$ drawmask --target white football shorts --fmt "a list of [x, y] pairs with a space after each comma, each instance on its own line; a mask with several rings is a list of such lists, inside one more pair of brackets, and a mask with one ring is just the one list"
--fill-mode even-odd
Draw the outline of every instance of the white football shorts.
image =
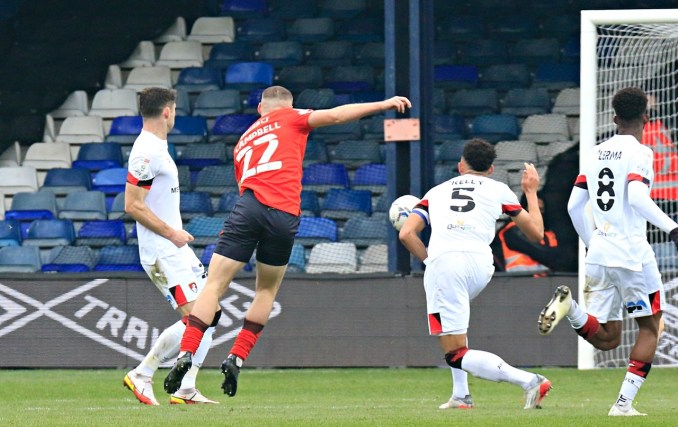
[[149, 277], [175, 311], [179, 307], [196, 300], [200, 292], [204, 287], [206, 281], [207, 275], [205, 268], [193, 251], [188, 245], [184, 245], [179, 251], [169, 255], [158, 257], [154, 265], [141, 264]]

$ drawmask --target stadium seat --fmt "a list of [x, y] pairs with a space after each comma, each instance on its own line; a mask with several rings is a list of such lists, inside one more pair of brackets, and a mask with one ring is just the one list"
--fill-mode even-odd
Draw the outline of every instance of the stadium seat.
[[385, 192], [373, 202], [373, 213], [387, 213], [391, 205], [392, 201], [388, 196], [389, 195]]
[[208, 266], [209, 265], [214, 251], [216, 247], [216, 244], [208, 244], [204, 249], [199, 259], [204, 266]]
[[456, 115], [436, 115], [434, 118], [434, 136], [437, 140], [446, 139], [461, 139], [465, 138], [467, 129], [463, 117]]
[[335, 19], [344, 20], [353, 18], [362, 13], [367, 11], [367, 0], [322, 0], [318, 5], [318, 15]]
[[345, 166], [341, 164], [325, 163], [317, 163], [306, 166], [303, 171], [302, 184], [304, 189], [314, 191], [320, 193], [324, 193], [333, 188], [342, 189], [349, 188], [349, 183], [348, 174]]
[[358, 247], [364, 247], [376, 244], [386, 243], [387, 237], [389, 233], [389, 229], [390, 223], [385, 215], [376, 215], [368, 218], [357, 217], [351, 218], [347, 220], [340, 235], [340, 242], [350, 242], [354, 244]]
[[119, 220], [97, 220], [95, 221], [85, 221], [77, 233], [77, 236], [75, 241], [75, 245], [80, 246], [89, 246], [95, 248], [99, 248], [109, 246], [116, 246], [125, 245], [126, 241], [126, 230], [123, 221]]
[[362, 135], [362, 130], [360, 122], [351, 122], [338, 125], [328, 126], [316, 128], [311, 133], [312, 137], [325, 141], [326, 143], [337, 142], [345, 140], [354, 140], [361, 139]]
[[29, 246], [50, 247], [66, 245], [70, 245], [75, 239], [75, 232], [73, 224], [70, 220], [64, 219], [45, 219], [43, 220], [36, 220], [32, 222], [28, 228], [23, 240], [23, 246]]
[[60, 196], [76, 191], [86, 191], [91, 190], [91, 179], [90, 172], [86, 169], [78, 168], [64, 169], [66, 168], [50, 169], [46, 175], [45, 180], [41, 189], [52, 191], [55, 195]]
[[71, 157], [71, 149], [69, 143], [50, 142], [45, 143], [34, 143], [29, 146], [21, 165], [35, 168], [37, 173], [38, 183], [41, 186], [48, 170], [54, 168], [69, 168], [72, 166]]
[[361, 166], [356, 170], [352, 180], [351, 187], [356, 190], [367, 190], [374, 194], [380, 194], [386, 191], [387, 187], [387, 172], [385, 164], [377, 163], [369, 163]]
[[110, 208], [107, 214], [107, 220], [114, 220], [118, 219], [126, 221], [134, 221], [130, 216], [126, 214], [125, 209], [125, 194], [126, 193], [122, 192], [117, 194], [114, 198]]
[[51, 249], [48, 257], [49, 261], [42, 265], [42, 271], [55, 273], [58, 272], [87, 272], [92, 270], [96, 263], [96, 255], [91, 248], [84, 246], [59, 246]]
[[177, 116], [175, 119], [175, 124], [168, 136], [168, 142], [175, 144], [190, 144], [204, 142], [207, 136], [207, 122], [204, 117], [194, 116]]
[[545, 114], [541, 115], [532, 115], [526, 118], [523, 124], [522, 131], [520, 135], [520, 140], [546, 143], [549, 142], [569, 140], [570, 138], [569, 130], [566, 116], [561, 114]]
[[473, 40], [460, 44], [459, 55], [459, 63], [472, 65], [480, 67], [484, 67], [508, 62], [508, 49], [506, 43], [503, 39], [482, 39], [478, 40]]
[[66, 118], [62, 124], [56, 137], [56, 142], [63, 142], [71, 144], [79, 144], [93, 142], [103, 142], [105, 133], [104, 131], [103, 120], [100, 116], [72, 116]]
[[384, 22], [381, 16], [375, 16], [372, 14], [363, 14], [352, 19], [341, 22], [333, 39], [348, 41], [354, 43], [384, 42]]
[[218, 196], [225, 192], [238, 192], [238, 185], [235, 178], [234, 166], [230, 165], [208, 165], [198, 172], [194, 188], [194, 191], [204, 192], [214, 196]]
[[236, 192], [224, 192], [220, 197], [217, 205], [217, 209], [214, 213], [214, 216], [224, 218], [228, 216], [239, 199], [240, 195]]
[[304, 66], [284, 66], [280, 71], [276, 77], [279, 84], [294, 92], [302, 91], [305, 89], [318, 89], [323, 83], [323, 75], [320, 66], [310, 65]]
[[182, 90], [189, 93], [193, 92], [214, 91], [221, 89], [223, 78], [221, 70], [217, 68], [190, 66], [180, 70], [175, 87], [175, 89]]
[[[108, 67], [105, 79], [103, 88], [108, 89], [118, 89], [122, 88], [123, 84], [122, 70], [120, 66], [116, 64], [110, 64]], [[148, 65], [141, 65], [144, 66], [150, 66]]]
[[260, 116], [253, 114], [229, 114], [217, 117], [210, 133], [210, 141], [217, 141], [234, 142], [238, 141], [240, 137]]
[[83, 90], [75, 90], [69, 94], [65, 101], [61, 105], [60, 107], [50, 112], [50, 116], [56, 119], [63, 119], [72, 116], [84, 116], [88, 115], [89, 109], [89, 103], [87, 93]]
[[6, 219], [0, 221], [0, 247], [15, 246], [20, 246], [22, 241], [22, 231], [21, 226], [19, 221], [12, 220], [13, 219]]
[[73, 163], [71, 167], [87, 169], [91, 172], [95, 172], [104, 169], [123, 167], [123, 159], [120, 145], [118, 143], [106, 142], [103, 143], [93, 143], [81, 145], [79, 150], [77, 159]]
[[186, 67], [202, 67], [203, 63], [203, 56], [201, 43], [197, 41], [176, 41], [166, 43], [162, 48], [160, 52], [159, 57], [156, 63], [156, 67], [167, 67], [171, 69], [182, 69]]
[[318, 140], [310, 139], [307, 141], [304, 158], [303, 165], [305, 167], [310, 164], [317, 163], [328, 163], [328, 158], [326, 146], [325, 142]]
[[300, 273], [305, 272], [306, 259], [305, 258], [305, 251], [304, 246], [296, 242], [293, 246], [287, 268], [287, 272]]
[[381, 154], [380, 145], [377, 141], [369, 140], [344, 140], [328, 149], [328, 154], [330, 162], [343, 164], [350, 169], [355, 169], [360, 166], [370, 163], [382, 163], [383, 160]]
[[306, 265], [306, 272], [310, 274], [331, 273], [348, 274], [357, 272], [357, 251], [356, 246], [352, 243], [319, 243], [312, 248], [310, 253], [308, 262]]
[[268, 87], [272, 85], [274, 74], [274, 69], [271, 64], [260, 62], [242, 62], [229, 65], [226, 70], [225, 75], [225, 88], [230, 88], [237, 89], [242, 91]]
[[21, 192], [32, 192], [38, 190], [38, 179], [36, 169], [31, 166], [24, 166], [20, 167], [0, 167], [0, 193], [6, 196], [15, 194]]
[[158, 44], [162, 44], [174, 41], [181, 41], [186, 39], [187, 30], [186, 29], [186, 23], [184, 17], [178, 16], [171, 26], [166, 29], [163, 33], [153, 41]]
[[567, 63], [563, 64], [555, 63], [550, 64], [538, 64], [534, 78], [533, 87], [544, 88], [550, 90], [559, 90], [567, 88], [573, 88], [579, 86], [580, 79], [579, 66], [577, 63]]
[[94, 271], [144, 271], [140, 261], [139, 250], [137, 246], [126, 246], [107, 246], [100, 249], [97, 263], [94, 268]]
[[121, 117], [117, 117], [113, 120], [108, 134], [105, 139], [106, 142], [116, 142], [122, 144], [132, 144], [140, 133], [142, 129], [143, 123], [141, 116], [123, 116]]
[[456, 165], [461, 159], [466, 140], [448, 140], [443, 142], [442, 142], [436, 151], [435, 156], [436, 162], [449, 164]]
[[213, 210], [209, 193], [203, 192], [188, 192], [181, 194], [180, 205], [180, 209], [182, 220], [187, 221], [195, 217], [204, 216], [212, 216]]
[[74, 221], [97, 220], [104, 220], [108, 218], [106, 206], [106, 198], [104, 193], [100, 191], [79, 191], [69, 193], [65, 198], [62, 206], [58, 214], [59, 219], [69, 219]]
[[327, 218], [300, 217], [300, 219], [300, 223], [298, 231], [295, 237], [295, 242], [307, 246], [312, 246], [324, 242], [335, 242], [337, 239], [337, 225], [335, 221]]
[[5, 212], [5, 219], [24, 223], [39, 219], [53, 219], [57, 217], [57, 202], [54, 193], [47, 191], [37, 191], [33, 192], [21, 192], [14, 194], [11, 203], [10, 209]]
[[240, 40], [230, 43], [220, 43], [216, 44], [211, 48], [208, 59], [203, 63], [204, 67], [224, 69], [229, 65], [240, 62], [252, 61], [252, 48], [249, 43]]
[[269, 42], [265, 42], [259, 49], [254, 52], [254, 57], [256, 61], [260, 61], [268, 63], [278, 68], [286, 66], [300, 65], [304, 59], [304, 51], [300, 42], [296, 41], [271, 41]]
[[474, 88], [478, 85], [479, 74], [477, 66], [467, 65], [438, 65], [434, 67], [434, 77], [435, 85], [448, 90], [452, 90]]
[[434, 184], [437, 185], [448, 180], [459, 176], [458, 170], [456, 166], [445, 164], [436, 164], [434, 167]]
[[177, 94], [176, 99], [176, 116], [186, 116], [191, 115], [192, 108], [191, 103], [190, 96], [188, 92], [182, 89], [178, 89], [176, 93]]
[[489, 30], [489, 33], [493, 39], [515, 42], [519, 42], [524, 39], [529, 39], [534, 37], [538, 24], [534, 18], [521, 13], [520, 15], [505, 16], [495, 22]]
[[578, 143], [574, 141], [554, 141], [556, 142], [544, 143], [537, 143], [536, 147], [538, 162], [539, 165], [549, 165], [553, 159], [555, 157], [571, 148]]
[[243, 102], [243, 113], [250, 114], [254, 114], [258, 115], [257, 109], [259, 104], [261, 100], [261, 96], [264, 90], [263, 88], [258, 88], [250, 90], [247, 94]]
[[364, 190], [340, 189], [330, 189], [327, 193], [321, 205], [321, 217], [339, 220], [344, 220], [355, 217], [364, 216], [370, 216], [372, 211], [371, 200], [371, 192]]
[[308, 109], [328, 109], [336, 106], [335, 99], [335, 94], [334, 90], [327, 88], [314, 89], [306, 88], [299, 94], [294, 102], [295, 108]]
[[498, 90], [505, 91], [515, 88], [526, 87], [530, 86], [530, 74], [526, 64], [496, 64], [485, 69], [479, 81], [480, 88], [493, 88]]
[[341, 92], [372, 91], [375, 86], [374, 71], [373, 66], [363, 65], [357, 66], [338, 66], [331, 69], [325, 76], [325, 86], [332, 89], [336, 92]]
[[281, 19], [288, 20], [292, 20], [300, 18], [310, 18], [316, 16], [318, 4], [316, 0], [296, 0], [292, 2], [285, 0], [269, 0], [270, 10], [270, 16], [275, 16]]
[[152, 41], [140, 41], [135, 49], [127, 59], [119, 64], [120, 68], [129, 69], [137, 67], [147, 67], [154, 66], [157, 59], [156, 56], [155, 47]]
[[0, 248], [0, 272], [25, 273], [33, 273], [41, 271], [41, 262], [40, 251], [38, 247], [26, 246], [6, 246]]
[[190, 41], [198, 42], [203, 44], [232, 43], [235, 39], [235, 24], [232, 16], [212, 17], [204, 16], [196, 19], [192, 26], [191, 30], [186, 39]]
[[214, 118], [218, 116], [232, 114], [241, 112], [242, 108], [239, 91], [227, 89], [228, 90], [211, 90], [202, 92], [196, 99], [192, 114], [196, 116], [203, 116], [209, 118]]
[[188, 166], [192, 170], [200, 171], [199, 175], [206, 166], [223, 165], [229, 157], [227, 153], [225, 144], [217, 142], [215, 143], [200, 143], [190, 144], [184, 147], [176, 163], [179, 167], [183, 165]]
[[570, 116], [579, 116], [580, 112], [580, 88], [566, 88], [559, 92], [556, 98], [552, 109], [552, 113], [563, 114]]
[[468, 117], [486, 114], [496, 114], [499, 110], [499, 97], [496, 90], [492, 89], [463, 89], [452, 93], [447, 99], [448, 113]]
[[268, 12], [267, 0], [222, 0], [220, 8], [220, 14], [223, 16], [232, 16], [237, 19], [240, 19], [265, 16]]
[[386, 244], [375, 244], [367, 247], [359, 256], [359, 265], [358, 272], [361, 273], [388, 272], [388, 248]]
[[314, 65], [322, 67], [348, 66], [352, 64], [353, 58], [353, 44], [349, 41], [330, 40], [330, 41], [317, 42], [311, 45], [307, 53], [306, 64], [310, 65]]
[[221, 231], [224, 225], [224, 217], [193, 217], [185, 227], [186, 231], [192, 235], [194, 239], [191, 243], [191, 245], [202, 247], [216, 242]]
[[510, 57], [511, 62], [525, 64], [529, 66], [535, 66], [541, 63], [555, 63], [559, 61], [560, 57], [560, 51], [557, 39], [531, 39], [518, 40], [511, 50]]
[[310, 43], [324, 41], [333, 37], [335, 31], [334, 22], [331, 18], [325, 17], [318, 17], [316, 18], [301, 18], [295, 19], [287, 29], [287, 39], [293, 41], [298, 41], [304, 43]]
[[99, 116], [105, 119], [113, 119], [119, 116], [134, 116], [139, 115], [136, 90], [128, 89], [101, 89], [94, 96], [89, 114], [95, 116]]
[[237, 32], [237, 41], [243, 41], [253, 43], [262, 43], [272, 41], [280, 41], [285, 39], [285, 23], [277, 14], [275, 18], [250, 19], [238, 23], [236, 30]]
[[127, 168], [123, 167], [119, 168], [104, 169], [95, 173], [92, 179], [92, 190], [100, 191], [107, 195], [116, 195], [117, 193], [124, 192], [127, 180], [127, 176], [128, 172]]
[[131, 70], [123, 87], [127, 89], [132, 89], [138, 92], [148, 87], [158, 87], [170, 89], [173, 87], [171, 72], [170, 68], [166, 66], [162, 66], [155, 64], [157, 65], [150, 67], [136, 67]]
[[482, 138], [492, 143], [495, 143], [502, 140], [513, 140], [518, 139], [520, 132], [519, 124], [517, 119], [514, 115], [500, 114], [495, 115], [482, 115], [475, 118], [472, 123], [470, 135], [473, 137]]
[[551, 99], [547, 90], [542, 88], [518, 88], [509, 90], [504, 99], [501, 111], [502, 114], [511, 114], [517, 116], [524, 117], [535, 114], [545, 114], [550, 112], [551, 106]]
[[486, 34], [486, 26], [483, 17], [478, 15], [469, 15], [455, 14], [447, 17], [436, 26], [437, 40], [445, 41], [466, 42], [484, 38]]
[[497, 156], [495, 162], [525, 162], [537, 164], [538, 162], [536, 144], [528, 141], [500, 141], [495, 145], [495, 149]]
[[355, 61], [357, 65], [370, 65], [376, 67], [383, 67], [385, 63], [385, 46], [383, 42], [370, 42], [362, 46], [355, 54]]
[[301, 199], [301, 215], [308, 217], [314, 217], [319, 216], [320, 212], [320, 206], [319, 199], [317, 195], [314, 191], [302, 190], [300, 195]]

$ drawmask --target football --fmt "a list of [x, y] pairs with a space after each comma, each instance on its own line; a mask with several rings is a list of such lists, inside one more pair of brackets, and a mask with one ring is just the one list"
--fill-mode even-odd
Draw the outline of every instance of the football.
[[391, 205], [389, 212], [389, 219], [395, 229], [399, 231], [402, 227], [412, 211], [412, 210], [420, 201], [420, 199], [412, 195], [405, 195], [396, 199]]

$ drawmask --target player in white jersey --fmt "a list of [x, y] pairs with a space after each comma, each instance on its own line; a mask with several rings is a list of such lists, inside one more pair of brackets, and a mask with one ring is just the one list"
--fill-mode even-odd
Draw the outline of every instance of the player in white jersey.
[[[495, 354], [468, 348], [467, 333], [470, 314], [470, 301], [484, 289], [494, 273], [493, 260], [490, 244], [494, 237], [496, 222], [503, 213], [508, 215], [530, 240], [539, 241], [543, 238], [543, 222], [537, 199], [539, 177], [533, 165], [526, 163], [521, 185], [528, 202], [528, 211], [523, 210], [516, 196], [508, 186], [488, 177], [495, 170], [492, 164], [497, 155], [493, 146], [482, 139], [473, 139], [466, 144], [458, 167], [461, 175], [431, 188], [415, 208], [400, 231], [399, 238], [406, 248], [426, 265], [424, 280], [430, 334], [438, 336], [447, 364], [455, 370], [463, 370], [475, 376], [493, 381], [506, 381], [521, 387], [525, 393], [525, 409], [537, 408], [551, 387], [551, 382], [542, 376], [512, 367]], [[455, 381], [453, 395], [448, 403], [440, 407], [473, 407], [465, 376], [453, 371]], [[428, 225], [432, 226], [428, 250], [418, 235]]]
[[[160, 88], [149, 88], [140, 92], [140, 110], [143, 120], [143, 129], [133, 145], [128, 162], [128, 175], [125, 193], [125, 210], [136, 222], [141, 263], [145, 271], [170, 305], [183, 316], [187, 316], [206, 280], [205, 269], [188, 244], [194, 238], [183, 227], [180, 212], [180, 199], [178, 170], [168, 151], [167, 135], [174, 125], [176, 95], [174, 91]], [[163, 331], [144, 360], [124, 377], [123, 384], [132, 391], [140, 402], [150, 405], [158, 405], [152, 386], [152, 378], [160, 363], [169, 360], [178, 353], [180, 341], [185, 327], [184, 320], [180, 320]], [[199, 363], [194, 363], [195, 370], [184, 377], [181, 388], [170, 397], [170, 403], [176, 404], [195, 403], [218, 403], [204, 397], [195, 387], [197, 373], [211, 344], [215, 321], [201, 342]]]
[[[621, 341], [623, 311], [636, 320], [639, 330], [635, 345], [631, 350], [629, 366], [617, 400], [609, 412], [609, 416], [628, 416], [645, 415], [633, 408], [632, 402], [650, 370], [660, 332], [664, 291], [656, 261], [646, 236], [646, 225], [648, 221], [667, 232], [678, 248], [678, 224], [669, 218], [650, 198], [650, 189], [654, 178], [653, 167], [653, 154], [650, 148], [641, 144], [644, 125], [647, 121], [647, 96], [639, 88], [625, 88], [616, 93], [612, 101], [617, 129], [616, 135], [595, 147], [587, 154], [580, 174], [577, 178], [568, 203], [568, 209], [576, 231], [588, 249], [586, 259], [586, 311], [579, 307], [566, 286], [560, 286], [539, 316], [539, 329], [541, 334], [547, 335], [561, 319], [566, 317], [578, 334], [600, 350], [609, 350], [618, 347]], [[585, 214], [587, 203], [592, 208], [594, 229]]]

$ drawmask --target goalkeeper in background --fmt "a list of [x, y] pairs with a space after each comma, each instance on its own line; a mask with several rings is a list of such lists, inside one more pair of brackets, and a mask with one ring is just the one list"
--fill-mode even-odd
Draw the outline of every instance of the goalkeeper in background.
[[[650, 190], [654, 178], [652, 149], [641, 144], [644, 126], [647, 120], [647, 95], [639, 88], [625, 88], [615, 94], [611, 103], [615, 112], [614, 122], [617, 126], [617, 134], [592, 149], [584, 159], [582, 170], [576, 180], [568, 204], [568, 210], [575, 228], [588, 249], [586, 259], [586, 312], [572, 298], [570, 290], [565, 286], [558, 287], [552, 299], [539, 315], [539, 329], [541, 334], [548, 335], [562, 318], [566, 317], [577, 333], [599, 350], [610, 350], [620, 346], [621, 340], [623, 310], [638, 323], [639, 330], [635, 344], [631, 351], [628, 369], [616, 402], [609, 411], [609, 416], [632, 416], [647, 415], [637, 411], [631, 404], [647, 376], [652, 366], [660, 330], [664, 291], [655, 256], [647, 240], [646, 227], [648, 221], [668, 233], [678, 248], [678, 224], [669, 218], [650, 198]], [[587, 220], [584, 207], [590, 202], [595, 228]]]

